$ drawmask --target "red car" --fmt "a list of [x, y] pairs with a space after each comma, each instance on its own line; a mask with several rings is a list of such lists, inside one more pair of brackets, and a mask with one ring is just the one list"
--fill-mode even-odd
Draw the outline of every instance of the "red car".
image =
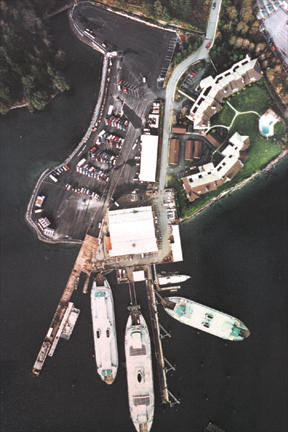
[[206, 48], [208, 48], [212, 45], [211, 44], [209, 41], [206, 45]]

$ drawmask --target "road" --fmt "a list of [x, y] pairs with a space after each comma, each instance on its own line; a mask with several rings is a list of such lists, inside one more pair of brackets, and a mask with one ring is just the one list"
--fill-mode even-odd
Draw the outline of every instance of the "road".
[[[199, 49], [192, 54], [179, 64], [174, 70], [168, 82], [166, 89], [165, 104], [164, 121], [162, 145], [161, 162], [162, 160], [159, 178], [159, 191], [161, 195], [165, 187], [168, 156], [169, 140], [172, 123], [171, 125], [172, 116], [171, 113], [173, 108], [174, 100], [174, 96], [177, 84], [180, 78], [189, 66], [200, 60], [209, 58], [209, 51], [213, 45], [217, 28], [221, 8], [222, 0], [217, 0], [215, 9], [211, 9], [207, 26], [206, 37]], [[206, 48], [207, 42], [211, 44], [209, 49]]]

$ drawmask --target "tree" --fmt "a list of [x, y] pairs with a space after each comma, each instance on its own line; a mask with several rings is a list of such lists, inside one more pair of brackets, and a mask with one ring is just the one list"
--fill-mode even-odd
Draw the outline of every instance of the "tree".
[[48, 102], [49, 102], [49, 98], [47, 93], [45, 91], [41, 90], [37, 90], [36, 92], [32, 94], [30, 101], [31, 104], [33, 108], [37, 109], [35, 110], [40, 110], [44, 109]]
[[69, 85], [66, 81], [64, 75], [60, 72], [56, 72], [56, 73], [52, 81], [53, 81], [53, 86], [57, 88], [60, 92], [64, 92], [65, 90], [69, 90], [70, 86]]
[[247, 33], [247, 32], [249, 28], [247, 24], [243, 21], [240, 21], [237, 26], [237, 32], [239, 32], [243, 34]]
[[153, 7], [154, 13], [157, 18], [161, 18], [163, 13], [163, 8], [162, 4], [160, 0], [156, 0]]
[[164, 6], [163, 8], [163, 12], [162, 16], [164, 20], [168, 21], [170, 20], [170, 16], [166, 7]]
[[238, 17], [238, 13], [236, 8], [233, 6], [227, 8], [227, 13], [229, 17], [230, 20], [233, 21]]
[[242, 4], [240, 12], [240, 16], [242, 20], [246, 23], [248, 23], [254, 20], [255, 19], [253, 13], [252, 5], [251, 0], [242, 0]]

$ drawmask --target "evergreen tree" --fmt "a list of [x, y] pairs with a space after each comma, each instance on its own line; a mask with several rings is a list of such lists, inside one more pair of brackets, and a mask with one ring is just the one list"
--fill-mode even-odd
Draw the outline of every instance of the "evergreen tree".
[[161, 18], [163, 13], [163, 8], [162, 4], [160, 0], [156, 0], [154, 3], [153, 9], [154, 11], [154, 15], [155, 13], [156, 18]]

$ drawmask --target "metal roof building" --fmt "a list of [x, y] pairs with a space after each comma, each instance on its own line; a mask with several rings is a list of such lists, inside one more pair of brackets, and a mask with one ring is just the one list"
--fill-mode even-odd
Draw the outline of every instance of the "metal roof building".
[[154, 220], [151, 206], [146, 206], [144, 207], [140, 207], [125, 209], [110, 211], [108, 213], [110, 237], [112, 249], [108, 251], [110, 256], [115, 256], [141, 254], [144, 253], [157, 252], [158, 250], [155, 233]]
[[139, 180], [146, 182], [155, 182], [156, 176], [157, 161], [158, 147], [158, 136], [154, 135], [141, 135], [141, 156], [140, 167]]

